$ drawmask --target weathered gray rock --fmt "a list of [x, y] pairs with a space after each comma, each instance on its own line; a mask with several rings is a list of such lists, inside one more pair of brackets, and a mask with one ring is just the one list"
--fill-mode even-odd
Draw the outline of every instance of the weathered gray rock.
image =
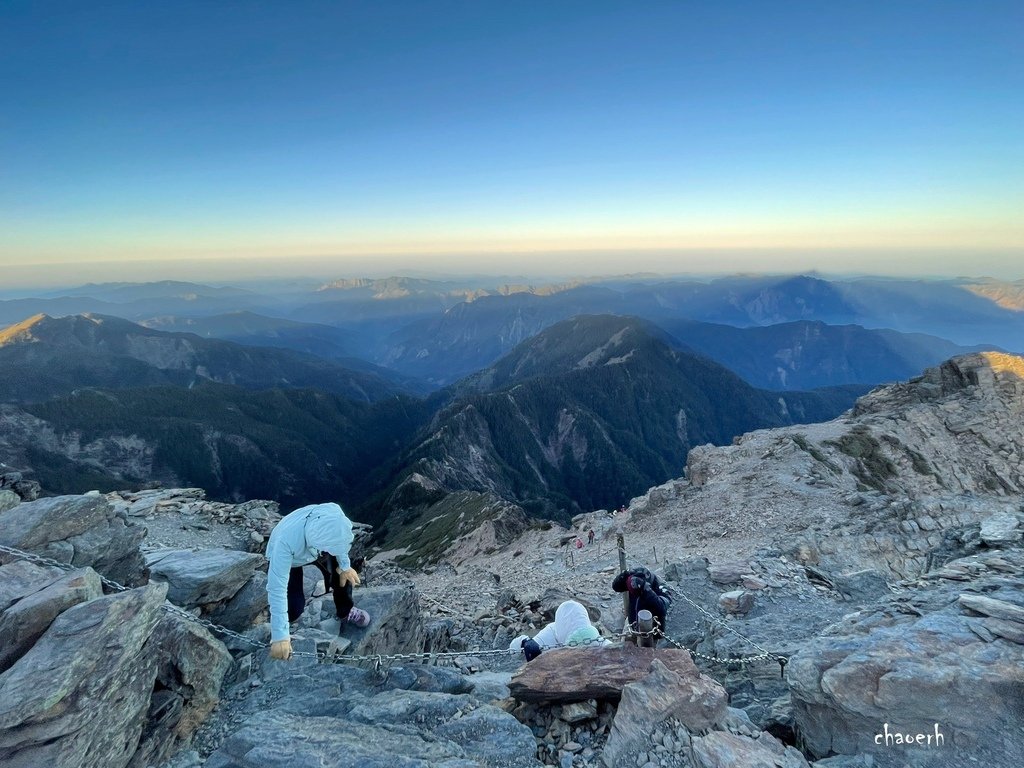
[[41, 487], [38, 481], [24, 479], [22, 472], [8, 472], [0, 474], [0, 490], [10, 491], [17, 495], [20, 501], [32, 501], [38, 498], [41, 492]]
[[0, 676], [0, 762], [7, 768], [33, 768], [44, 765], [54, 768], [121, 768], [130, 762], [143, 730], [153, 690], [157, 661], [153, 654], [142, 652], [158, 623], [166, 590], [162, 584], [149, 586], [94, 600], [73, 607], [61, 614], [27, 654]]
[[206, 768], [283, 768], [287, 766], [310, 766], [331, 765], [337, 768], [426, 768], [454, 757], [463, 757], [465, 753], [454, 744], [440, 740], [428, 740], [415, 730], [398, 726], [380, 726], [343, 722], [333, 717], [303, 716], [276, 711], [252, 716], [250, 724], [230, 736], [206, 762]]
[[464, 717], [451, 720], [433, 729], [433, 733], [458, 745], [463, 749], [467, 758], [485, 766], [504, 766], [508, 768], [532, 768], [539, 765], [535, 757], [536, 745], [532, 731], [525, 725], [520, 723], [512, 716], [492, 706], [485, 706], [474, 710]]
[[[463, 702], [463, 697], [434, 694], [391, 692], [366, 698], [342, 716], [344, 719], [276, 711], [255, 714], [247, 726], [230, 736], [206, 763], [206, 768], [267, 768], [273, 766], [327, 765], [346, 768], [469, 768], [477, 766], [500, 768], [537, 768], [535, 741], [531, 731], [510, 715], [493, 707], [485, 706], [461, 716], [457, 702]], [[418, 717], [422, 707], [426, 707], [421, 723]]]
[[608, 740], [601, 757], [603, 764], [609, 768], [627, 764], [629, 756], [649, 747], [653, 729], [661, 722], [671, 717], [678, 719], [688, 730], [699, 732], [723, 723], [727, 715], [727, 696], [725, 690], [712, 679], [701, 674], [694, 667], [692, 672], [677, 673], [657, 659], [650, 664], [650, 673], [641, 680], [625, 685]]
[[[125, 519], [115, 513], [112, 506], [100, 495], [79, 496], [60, 496], [24, 502], [0, 514], [0, 543], [49, 557], [57, 561], [79, 567], [91, 567], [103, 576], [129, 586], [134, 586], [145, 582], [145, 566], [138, 546], [146, 532], [140, 527], [128, 525]], [[9, 562], [13, 557], [0, 553], [0, 563]]]
[[426, 728], [433, 729], [449, 720], [462, 710], [469, 707], [469, 695], [453, 695], [445, 693], [402, 690], [391, 690], [362, 700], [355, 704], [346, 716], [346, 720], [373, 725], [400, 724], [411, 723], [421, 725]]
[[590, 700], [586, 701], [567, 704], [562, 707], [559, 718], [568, 723], [573, 724], [590, 720], [596, 719], [598, 715], [597, 708], [597, 704], [595, 700]]
[[724, 562], [710, 565], [708, 568], [708, 573], [710, 580], [714, 583], [722, 585], [731, 585], [740, 583], [744, 575], [750, 574], [750, 567], [749, 563], [741, 562]]
[[146, 555], [146, 562], [153, 580], [166, 582], [168, 586], [168, 598], [177, 605], [188, 608], [225, 601], [234, 596], [252, 577], [256, 569], [264, 560], [260, 555], [231, 550], [218, 549], [197, 551], [177, 550], [160, 550]]
[[[90, 568], [65, 573], [60, 571], [40, 586], [38, 590], [27, 593], [4, 609], [0, 615], [0, 672], [7, 670], [30, 649], [62, 612], [75, 605], [102, 596], [102, 588], [99, 575]], [[17, 564], [0, 567], [0, 580], [5, 579], [4, 571]]]
[[834, 585], [837, 591], [851, 599], [859, 601], [875, 600], [882, 596], [889, 594], [888, 584], [884, 575], [875, 569], [863, 569], [858, 571], [840, 574], [833, 577]]
[[43, 588], [65, 572], [60, 568], [49, 566], [43, 566], [24, 560], [14, 560], [4, 565], [0, 565], [0, 611], [4, 611], [16, 602], [26, 596]]
[[13, 491], [8, 489], [0, 489], [0, 513], [6, 512], [21, 503], [21, 497]]
[[1023, 533], [1018, 516], [1009, 512], [1001, 512], [981, 521], [981, 527], [980, 534], [982, 541], [991, 546], [999, 546], [1020, 541]]
[[268, 598], [266, 590], [267, 575], [261, 571], [257, 571], [250, 578], [231, 598], [211, 611], [207, 617], [212, 621], [235, 631], [242, 632], [250, 628], [264, 618], [268, 610]]
[[757, 591], [765, 589], [768, 585], [765, 580], [757, 576], [747, 575], [742, 578], [741, 583], [744, 588], [750, 590]]
[[743, 590], [735, 590], [721, 594], [718, 601], [719, 610], [726, 614], [743, 615], [749, 612], [754, 606], [754, 595]]
[[[348, 652], [355, 655], [419, 652], [424, 642], [424, 627], [419, 607], [418, 595], [414, 588], [407, 586], [357, 588], [354, 592], [354, 603], [370, 614], [371, 622], [367, 628], [359, 628], [347, 622], [341, 629], [341, 636], [352, 642]], [[335, 608], [332, 600], [324, 600], [323, 613], [333, 620]], [[336, 622], [332, 622], [332, 626], [337, 626]]]
[[669, 561], [665, 566], [663, 570], [663, 574], [666, 580], [676, 582], [680, 581], [686, 577], [706, 578], [708, 575], [708, 562], [706, 558], [702, 557], [694, 557], [676, 561]]
[[[958, 599], [959, 604], [963, 607], [980, 614], [1002, 620], [1011, 622], [1024, 623], [1024, 607], [1002, 600], [995, 599], [981, 595], [969, 594], [961, 594]], [[1024, 602], [1024, 594], [1019, 596]]]
[[[970, 607], [1013, 616], [1024, 602], [1024, 576], [984, 573], [970, 581], [971, 590], [985, 595], [964, 593], [965, 582], [941, 580], [905, 595], [890, 598], [867, 610], [851, 615], [802, 648], [789, 662], [787, 673], [797, 725], [806, 746], [812, 755], [880, 753], [874, 738], [886, 724], [905, 733], [931, 733], [937, 723], [949, 740], [967, 750], [983, 745], [1006, 758], [994, 765], [1016, 765], [1024, 756], [1024, 741], [1020, 737], [1024, 723], [1024, 646], [978, 628], [1001, 618], [975, 618], [963, 610]], [[971, 560], [947, 565], [950, 574], [977, 572], [981, 564]], [[1021, 553], [1004, 553], [1002, 568], [1022, 566]]]
[[625, 686], [642, 679], [649, 674], [652, 662], [657, 660], [675, 673], [688, 679], [699, 674], [689, 654], [685, 650], [640, 648], [627, 644], [621, 647], [593, 647], [558, 649], [546, 651], [523, 667], [512, 679], [509, 685], [510, 694], [519, 701], [542, 702], [552, 701], [565, 703], [595, 699], [619, 699]]
[[721, 731], [715, 731], [703, 737], [695, 737], [692, 741], [693, 754], [697, 762], [695, 768], [808, 768], [808, 764], [800, 752], [791, 747], [787, 747], [769, 734], [761, 733], [759, 737], [753, 738]]
[[191, 737], [218, 703], [222, 681], [232, 662], [231, 657], [224, 645], [199, 624], [165, 612], [162, 616], [143, 652], [158, 657], [156, 688], [151, 699], [144, 732], [130, 766], [141, 768], [159, 763], [190, 743]]
[[475, 699], [485, 703], [490, 703], [504, 700], [509, 697], [508, 685], [511, 678], [511, 673], [505, 672], [485, 672], [472, 675], [469, 679], [472, 685], [472, 694]]

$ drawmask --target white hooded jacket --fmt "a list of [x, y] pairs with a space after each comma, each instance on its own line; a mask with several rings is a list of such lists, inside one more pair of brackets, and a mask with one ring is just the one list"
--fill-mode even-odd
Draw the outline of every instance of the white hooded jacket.
[[[556, 610], [554, 622], [548, 624], [537, 633], [532, 639], [543, 649], [569, 644], [571, 636], [581, 630], [594, 630], [585, 607], [578, 602], [571, 600], [561, 603]], [[510, 643], [509, 650], [514, 653], [521, 651], [522, 641], [530, 637], [522, 634]]]
[[267, 589], [271, 618], [271, 638], [273, 642], [289, 638], [287, 592], [291, 568], [313, 563], [323, 550], [337, 557], [341, 570], [351, 567], [349, 552], [354, 536], [351, 522], [337, 503], [325, 503], [303, 507], [284, 517], [271, 533], [267, 546], [267, 556], [270, 562], [267, 584]]

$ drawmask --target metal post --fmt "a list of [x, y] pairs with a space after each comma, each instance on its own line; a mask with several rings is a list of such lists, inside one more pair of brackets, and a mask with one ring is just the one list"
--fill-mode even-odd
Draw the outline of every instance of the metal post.
[[[638, 631], [642, 633], [648, 633], [653, 632], [654, 627], [653, 616], [649, 611], [645, 610], [638, 611]], [[651, 635], [638, 637], [638, 643], [639, 647], [644, 647], [655, 648], [655, 638]]]
[[[626, 560], [624, 540], [624, 535], [620, 532], [616, 536], [617, 542], [619, 563], [620, 573], [626, 571]], [[624, 624], [629, 625], [629, 594], [628, 589], [623, 594]]]

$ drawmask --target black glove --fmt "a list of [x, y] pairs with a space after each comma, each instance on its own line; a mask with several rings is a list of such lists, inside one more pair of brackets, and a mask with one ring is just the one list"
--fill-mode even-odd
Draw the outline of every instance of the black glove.
[[539, 644], [533, 639], [528, 639], [523, 641], [522, 648], [527, 662], [531, 661], [542, 653], [542, 650]]

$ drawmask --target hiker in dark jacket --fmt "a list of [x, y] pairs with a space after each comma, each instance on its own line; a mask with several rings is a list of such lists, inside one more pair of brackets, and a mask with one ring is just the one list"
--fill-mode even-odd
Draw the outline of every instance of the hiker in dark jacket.
[[621, 572], [612, 582], [612, 587], [615, 592], [629, 592], [629, 621], [632, 628], [637, 630], [637, 616], [640, 610], [648, 610], [656, 620], [655, 628], [664, 632], [666, 624], [666, 614], [671, 602], [668, 592], [653, 573], [643, 566]]

